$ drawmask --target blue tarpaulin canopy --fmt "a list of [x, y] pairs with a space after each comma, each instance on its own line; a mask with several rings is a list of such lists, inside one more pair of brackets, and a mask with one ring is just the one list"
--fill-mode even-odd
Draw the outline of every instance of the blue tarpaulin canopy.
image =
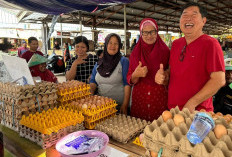
[[57, 15], [74, 11], [79, 10], [91, 12], [98, 10], [114, 5], [125, 3], [130, 3], [136, 0], [0, 0], [0, 5], [7, 8], [7, 4], [11, 9], [13, 4], [14, 5], [23, 9], [41, 13]]

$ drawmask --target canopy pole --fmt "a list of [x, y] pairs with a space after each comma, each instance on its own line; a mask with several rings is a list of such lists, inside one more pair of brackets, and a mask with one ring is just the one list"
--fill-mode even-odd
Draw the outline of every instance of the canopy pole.
[[62, 33], [63, 35], [62, 30], [62, 18], [60, 14], [60, 22], [61, 34], [61, 49], [62, 51], [63, 43], [63, 36]]
[[126, 57], [127, 51], [127, 45], [126, 41], [127, 35], [126, 37], [127, 33], [127, 29], [126, 18], [126, 4], [124, 4], [124, 53]]
[[82, 14], [80, 10], [79, 13], [79, 18], [80, 30], [80, 34], [82, 37]]

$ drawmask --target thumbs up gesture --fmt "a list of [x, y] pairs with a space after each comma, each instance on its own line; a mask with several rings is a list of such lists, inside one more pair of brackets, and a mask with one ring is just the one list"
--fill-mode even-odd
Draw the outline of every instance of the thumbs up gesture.
[[155, 76], [155, 81], [157, 84], [166, 85], [168, 83], [169, 77], [169, 72], [168, 71], [164, 71], [163, 64], [160, 64], [160, 68], [157, 72]]
[[142, 66], [142, 62], [140, 61], [139, 60], [139, 65], [138, 65], [133, 73], [133, 76], [138, 78], [141, 77], [146, 77], [148, 71], [147, 66]]

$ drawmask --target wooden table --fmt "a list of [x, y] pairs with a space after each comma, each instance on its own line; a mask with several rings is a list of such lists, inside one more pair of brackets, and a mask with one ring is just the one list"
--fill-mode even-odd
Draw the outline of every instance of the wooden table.
[[[60, 157], [60, 154], [56, 151], [55, 146], [52, 147], [45, 150], [35, 143], [27, 139], [20, 137], [18, 133], [8, 128], [1, 125], [0, 126], [0, 131], [3, 133], [4, 137], [4, 147], [8, 150], [13, 154], [14, 154], [18, 157]], [[132, 157], [137, 157], [141, 156], [145, 154], [145, 149], [130, 142], [126, 144], [123, 144], [111, 139], [108, 145], [118, 150], [128, 154]]]

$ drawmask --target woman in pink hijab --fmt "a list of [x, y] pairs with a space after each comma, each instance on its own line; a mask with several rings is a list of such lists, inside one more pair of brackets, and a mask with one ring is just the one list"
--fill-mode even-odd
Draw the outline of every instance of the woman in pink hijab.
[[155, 74], [160, 68], [164, 70], [168, 69], [168, 64], [170, 52], [169, 49], [159, 36], [158, 31], [158, 26], [155, 20], [150, 18], [146, 18], [141, 21], [140, 28], [140, 38], [138, 42], [132, 52], [130, 57], [130, 61], [129, 70], [127, 76], [127, 80], [129, 84], [133, 85], [132, 98], [131, 112], [131, 116], [137, 117], [143, 119], [151, 121], [158, 118], [162, 113], [163, 111], [167, 109], [167, 105], [168, 95], [166, 86], [155, 84]]

